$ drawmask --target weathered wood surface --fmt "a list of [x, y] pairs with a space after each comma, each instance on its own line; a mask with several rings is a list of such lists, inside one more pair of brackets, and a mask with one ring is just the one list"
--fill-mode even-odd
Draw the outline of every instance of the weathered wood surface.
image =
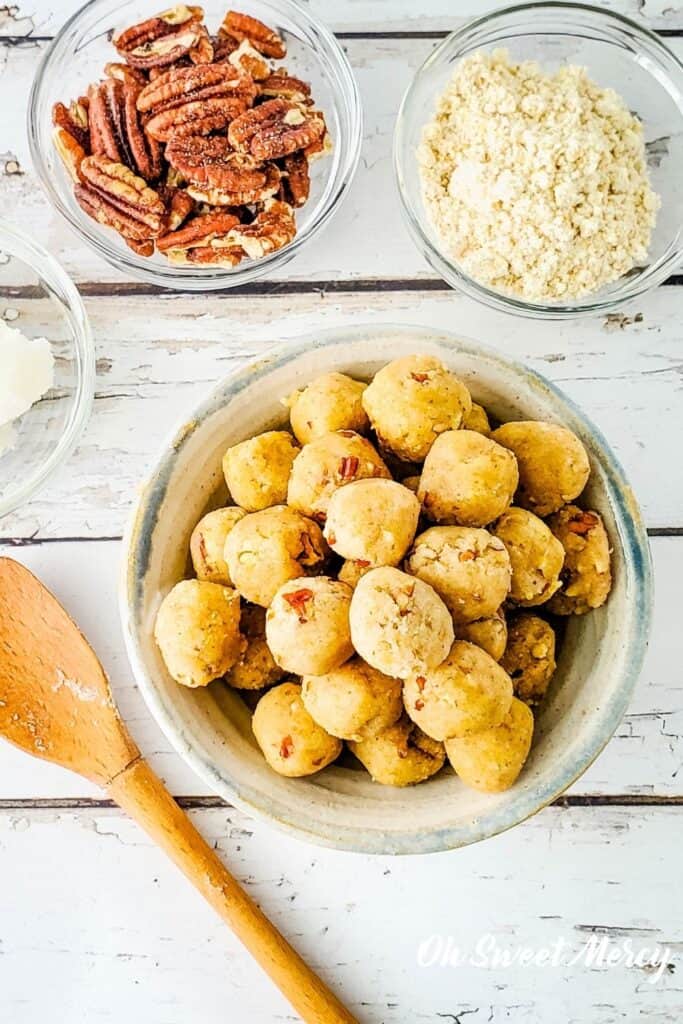
[[[503, 5], [489, 0], [431, 0], [427, 3], [417, 3], [412, 0], [309, 0], [306, 5], [313, 15], [328, 24], [336, 33], [418, 33], [451, 31], [469, 18], [478, 16]], [[22, 0], [17, 4], [0, 9], [0, 35], [21, 37], [34, 36], [52, 36], [81, 5], [80, 0]], [[670, 31], [683, 28], [683, 5], [677, 0], [604, 0], [601, 7], [636, 19], [641, 23], [658, 30]]]
[[[349, 324], [399, 322], [446, 328], [496, 347], [529, 364], [561, 385], [597, 423], [624, 462], [651, 528], [683, 526], [683, 475], [671, 465], [672, 449], [665, 441], [683, 433], [682, 366], [680, 311], [682, 291], [673, 286], [658, 289], [625, 313], [642, 313], [642, 321], [619, 326], [602, 318], [562, 325], [526, 321], [488, 311], [449, 290], [436, 293], [419, 291], [283, 294], [189, 298], [169, 295], [152, 300], [146, 296], [86, 298], [96, 344], [99, 369], [94, 414], [75, 454], [34, 503], [0, 523], [0, 537], [91, 537], [120, 535], [136, 490], [166, 439], [219, 380], [243, 361], [262, 353], [270, 344], [313, 329]], [[10, 307], [18, 311], [17, 327], [29, 321], [43, 331], [45, 307], [40, 303], [10, 299]]]
[[[551, 808], [511, 832], [457, 853], [420, 858], [368, 858], [318, 850], [281, 836], [275, 844], [270, 830], [224, 808], [194, 812], [195, 822], [277, 925], [337, 990], [363, 1024], [543, 1024], [565, 1022], [676, 1024], [683, 1002], [680, 879], [672, 842], [680, 814], [661, 807], [644, 816], [627, 808]], [[136, 826], [112, 810], [88, 809], [78, 812], [5, 813], [0, 819], [0, 851], [3, 855], [1, 978], [0, 999], [4, 1019], [13, 1024], [148, 1021], [152, 1024], [225, 1024], [273, 1024], [297, 1019], [218, 920]], [[478, 943], [494, 942], [500, 951], [561, 949], [562, 965], [538, 967], [418, 967], [419, 946], [434, 935], [450, 936], [466, 956], [474, 955]], [[660, 978], [656, 967], [586, 965], [582, 950], [596, 938], [615, 950], [627, 943], [646, 960], [653, 953], [667, 963]]]

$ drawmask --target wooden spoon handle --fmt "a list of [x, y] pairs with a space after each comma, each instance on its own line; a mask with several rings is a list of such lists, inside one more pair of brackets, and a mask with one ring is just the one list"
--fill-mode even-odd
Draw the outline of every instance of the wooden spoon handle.
[[140, 758], [109, 783], [108, 791], [114, 801], [132, 817], [168, 855], [226, 922], [304, 1020], [310, 1024], [359, 1024], [356, 1020], [295, 951], [229, 873], [146, 762]]

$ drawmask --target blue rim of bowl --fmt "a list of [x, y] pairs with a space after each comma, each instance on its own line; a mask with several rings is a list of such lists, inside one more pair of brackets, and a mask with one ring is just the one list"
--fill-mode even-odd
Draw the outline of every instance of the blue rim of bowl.
[[95, 382], [95, 353], [88, 317], [79, 292], [61, 264], [43, 248], [27, 237], [10, 222], [0, 218], [0, 248], [7, 242], [7, 250], [28, 265], [62, 300], [68, 312], [67, 318], [72, 332], [78, 367], [75, 398], [72, 410], [62, 435], [50, 455], [31, 476], [6, 501], [0, 500], [0, 518], [10, 513], [35, 496], [53, 472], [72, 452], [88, 420], [92, 408]]
[[30, 155], [40, 183], [50, 202], [82, 240], [115, 269], [128, 272], [138, 279], [172, 290], [196, 291], [229, 289], [245, 285], [288, 263], [308, 241], [318, 234], [340, 207], [355, 177], [360, 157], [363, 135], [363, 109], [357, 81], [345, 52], [333, 33], [296, 0], [277, 0], [306, 22], [313, 35], [323, 42], [338, 62], [338, 69], [344, 76], [350, 124], [349, 146], [340, 163], [341, 181], [316, 218], [287, 245], [258, 260], [251, 262], [232, 271], [218, 270], [199, 273], [177, 268], [151, 266], [131, 251], [116, 250], [94, 231], [89, 230], [87, 214], [80, 216], [63, 202], [51, 179], [38, 137], [39, 127], [36, 109], [44, 72], [61, 43], [86, 12], [111, 0], [87, 0], [66, 22], [55, 36], [40, 61], [32, 82], [27, 107], [26, 124]]
[[[563, 391], [535, 371], [489, 347], [447, 332], [424, 327], [385, 324], [319, 331], [275, 347], [225, 378], [205, 401], [198, 405], [162, 450], [162, 454], [131, 515], [124, 540], [119, 595], [119, 607], [125, 643], [134, 674], [147, 706], [175, 749], [206, 784], [241, 811], [268, 822], [294, 836], [322, 845], [357, 853], [384, 855], [430, 853], [458, 848], [497, 835], [527, 819], [559, 797], [588, 768], [608, 743], [624, 714], [642, 667], [651, 623], [653, 593], [652, 568], [647, 535], [635, 497], [620, 464], [600, 430]], [[359, 828], [324, 824], [312, 818], [292, 820], [268, 805], [268, 796], [227, 778], [196, 749], [172, 706], [164, 702], [146, 672], [134, 624], [142, 620], [144, 568], [150, 555], [153, 533], [179, 451], [200, 424], [245, 387], [314, 348], [329, 347], [363, 339], [371, 346], [373, 335], [392, 335], [404, 335], [440, 346], [453, 354], [463, 352], [521, 375], [538, 394], [549, 393], [564, 404], [567, 417], [564, 424], [579, 434], [602, 469], [624, 555], [624, 563], [633, 579], [634, 621], [636, 625], [628, 639], [622, 683], [593, 721], [593, 727], [578, 756], [568, 764], [560, 764], [549, 780], [540, 788], [512, 799], [493, 814], [477, 819], [469, 826], [451, 826], [425, 833], [413, 830], [370, 834]]]
[[576, 305], [547, 305], [525, 301], [483, 285], [467, 274], [435, 245], [424, 230], [418, 213], [409, 199], [405, 184], [401, 154], [403, 149], [402, 136], [406, 110], [410, 105], [416, 84], [425, 71], [438, 63], [455, 40], [466, 40], [471, 33], [515, 13], [546, 10], [586, 12], [628, 30], [653, 46], [683, 74], [683, 63], [656, 33], [624, 15], [588, 4], [550, 0], [543, 2], [533, 2], [513, 4], [470, 20], [443, 39], [418, 68], [402, 98], [395, 122], [392, 151], [393, 170], [403, 217], [412, 239], [428, 263], [449, 286], [494, 309], [531, 318], [554, 320], [579, 318], [613, 310], [662, 284], [680, 264], [683, 224], [664, 255], [644, 274], [633, 278], [634, 285], [621, 295], [591, 302], [578, 300]]

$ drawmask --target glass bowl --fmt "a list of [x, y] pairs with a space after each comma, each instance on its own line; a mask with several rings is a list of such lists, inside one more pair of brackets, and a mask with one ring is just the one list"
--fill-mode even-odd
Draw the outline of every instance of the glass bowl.
[[[147, 18], [164, 5], [157, 0], [91, 0], [65, 24], [41, 60], [30, 94], [28, 108], [28, 134], [33, 165], [51, 202], [76, 230], [83, 240], [114, 267], [133, 277], [159, 286], [194, 291], [228, 288], [243, 285], [283, 266], [319, 231], [337, 209], [352, 180], [359, 158], [362, 133], [362, 113], [358, 88], [346, 56], [333, 35], [292, 0], [249, 0], [246, 11], [279, 30], [287, 44], [286, 64], [291, 73], [311, 83], [314, 100], [325, 116], [333, 145], [332, 153], [311, 164], [311, 195], [305, 206], [296, 211], [298, 234], [289, 245], [257, 261], [246, 260], [234, 268], [185, 268], [171, 265], [161, 254], [146, 259], [133, 253], [113, 230], [101, 226], [83, 213], [73, 197], [72, 184], [52, 144], [51, 107], [56, 100], [67, 101], [82, 95], [88, 84], [104, 77], [104, 63], [119, 59], [110, 40], [114, 32]], [[228, 6], [225, 0], [208, 0], [203, 5], [206, 23], [212, 31], [220, 24]]]
[[73, 449], [90, 413], [94, 390], [95, 368], [94, 350], [87, 316], [79, 293], [63, 269], [47, 252], [27, 238], [14, 226], [0, 219], [0, 316], [28, 337], [46, 337], [50, 343], [54, 359], [54, 381], [51, 389], [13, 424], [14, 443], [0, 455], [0, 518], [35, 495], [56, 467], [64, 461]]
[[[683, 209], [683, 65], [656, 35], [624, 17], [591, 6], [568, 3], [529, 3], [512, 6], [472, 21], [440, 43], [417, 72], [401, 103], [394, 138], [394, 167], [407, 224], [417, 246], [438, 274], [451, 285], [494, 308], [526, 316], [559, 319], [609, 311], [664, 281], [680, 265]], [[547, 71], [568, 63], [585, 66], [590, 77], [601, 86], [614, 88], [643, 123], [652, 185], [662, 199], [651, 241], [648, 262], [597, 292], [567, 303], [545, 304], [531, 302], [496, 291], [474, 280], [446, 253], [423, 204], [416, 152], [425, 124], [431, 119], [437, 97], [443, 92], [459, 60], [475, 51], [487, 52], [505, 47], [514, 61], [535, 60]]]

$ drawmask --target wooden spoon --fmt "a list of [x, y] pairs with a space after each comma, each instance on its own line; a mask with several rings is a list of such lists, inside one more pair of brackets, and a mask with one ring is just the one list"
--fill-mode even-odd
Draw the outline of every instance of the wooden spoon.
[[232, 877], [142, 757], [118, 715], [104, 671], [90, 645], [52, 594], [23, 566], [9, 558], [0, 558], [0, 734], [27, 752], [73, 770], [107, 790], [113, 800], [129, 813], [169, 856], [231, 928], [305, 1021], [311, 1024], [359, 1024], [288, 943]]

